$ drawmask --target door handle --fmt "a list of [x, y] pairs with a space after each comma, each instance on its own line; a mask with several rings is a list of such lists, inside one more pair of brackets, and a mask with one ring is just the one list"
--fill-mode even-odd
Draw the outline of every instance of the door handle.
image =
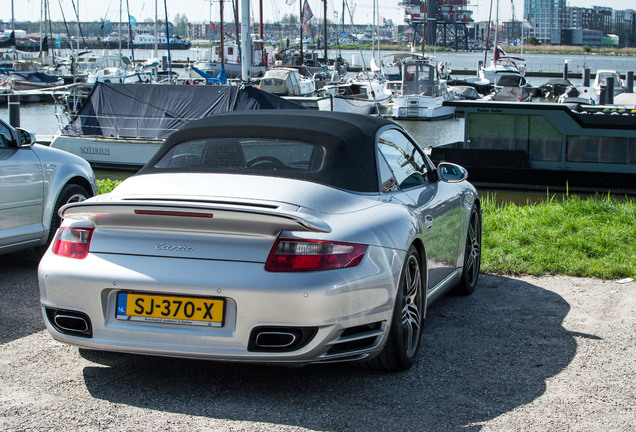
[[433, 225], [434, 219], [431, 215], [426, 215], [424, 219], [425, 219], [425, 222], [426, 230], [429, 231], [431, 230]]

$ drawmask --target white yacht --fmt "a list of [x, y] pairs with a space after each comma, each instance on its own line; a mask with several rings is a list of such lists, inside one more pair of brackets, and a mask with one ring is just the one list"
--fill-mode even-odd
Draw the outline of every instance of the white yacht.
[[400, 90], [394, 97], [392, 110], [393, 118], [400, 119], [439, 119], [451, 117], [455, 112], [455, 107], [445, 106], [443, 102], [457, 99], [456, 93], [450, 91], [445, 80], [440, 78], [437, 64], [429, 60], [417, 60], [402, 64], [402, 84]]
[[524, 78], [526, 69], [525, 60], [521, 58], [509, 56], [503, 49], [501, 46], [497, 45], [493, 57], [489, 65], [484, 65], [479, 72], [479, 78], [489, 81], [492, 85], [498, 85], [501, 77], [515, 75]]
[[322, 88], [319, 95], [325, 97], [318, 100], [318, 106], [319, 110], [349, 112], [364, 114], [380, 114], [386, 111], [388, 108], [393, 96], [393, 92], [387, 88], [384, 82], [376, 78], [369, 77], [368, 79], [357, 79], [344, 84], [328, 85]]

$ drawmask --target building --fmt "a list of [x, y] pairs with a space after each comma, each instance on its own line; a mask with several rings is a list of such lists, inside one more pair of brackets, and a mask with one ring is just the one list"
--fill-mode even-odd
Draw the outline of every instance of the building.
[[569, 28], [567, 29], [555, 30], [552, 39], [552, 43], [562, 45], [578, 46], [601, 47], [602, 45], [604, 33], [598, 30], [580, 29], [575, 29]]
[[619, 47], [631, 47], [636, 46], [636, 10], [616, 10], [612, 12], [612, 33], [618, 35], [619, 39]]
[[597, 30], [602, 32], [606, 32], [606, 24], [607, 18], [604, 12], [596, 8], [570, 7], [566, 7], [566, 17], [565, 28], [580, 29]]
[[516, 46], [520, 44], [522, 39], [523, 24], [522, 21], [512, 21], [510, 22], [502, 22], [501, 29], [499, 36], [500, 40], [505, 43]]
[[552, 44], [552, 35], [554, 31], [559, 30], [565, 27], [566, 19], [566, 0], [525, 0], [524, 5], [524, 17], [529, 20], [532, 27], [530, 31], [530, 35], [535, 37], [541, 44]]

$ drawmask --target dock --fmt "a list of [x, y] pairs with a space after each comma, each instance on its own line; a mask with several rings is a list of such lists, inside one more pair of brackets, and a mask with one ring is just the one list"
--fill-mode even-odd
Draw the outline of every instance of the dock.
[[53, 103], [57, 100], [66, 96], [71, 88], [78, 86], [80, 84], [71, 84], [67, 85], [64, 85], [40, 89], [28, 90], [16, 90], [0, 93], [0, 103], [7, 103], [11, 96], [14, 101], [17, 97], [20, 103], [33, 103], [48, 102]]

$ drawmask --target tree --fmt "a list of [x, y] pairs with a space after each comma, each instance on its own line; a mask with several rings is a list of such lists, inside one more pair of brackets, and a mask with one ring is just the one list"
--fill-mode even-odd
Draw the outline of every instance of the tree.
[[281, 23], [292, 24], [298, 24], [299, 20], [298, 16], [294, 14], [285, 14], [281, 20]]
[[538, 46], [542, 44], [533, 36], [529, 36], [527, 39], [527, 44], [530, 45]]
[[181, 35], [186, 35], [188, 27], [189, 21], [186, 15], [185, 14], [181, 15], [178, 12], [175, 16], [173, 26], [174, 24], [174, 30], [176, 34]]

